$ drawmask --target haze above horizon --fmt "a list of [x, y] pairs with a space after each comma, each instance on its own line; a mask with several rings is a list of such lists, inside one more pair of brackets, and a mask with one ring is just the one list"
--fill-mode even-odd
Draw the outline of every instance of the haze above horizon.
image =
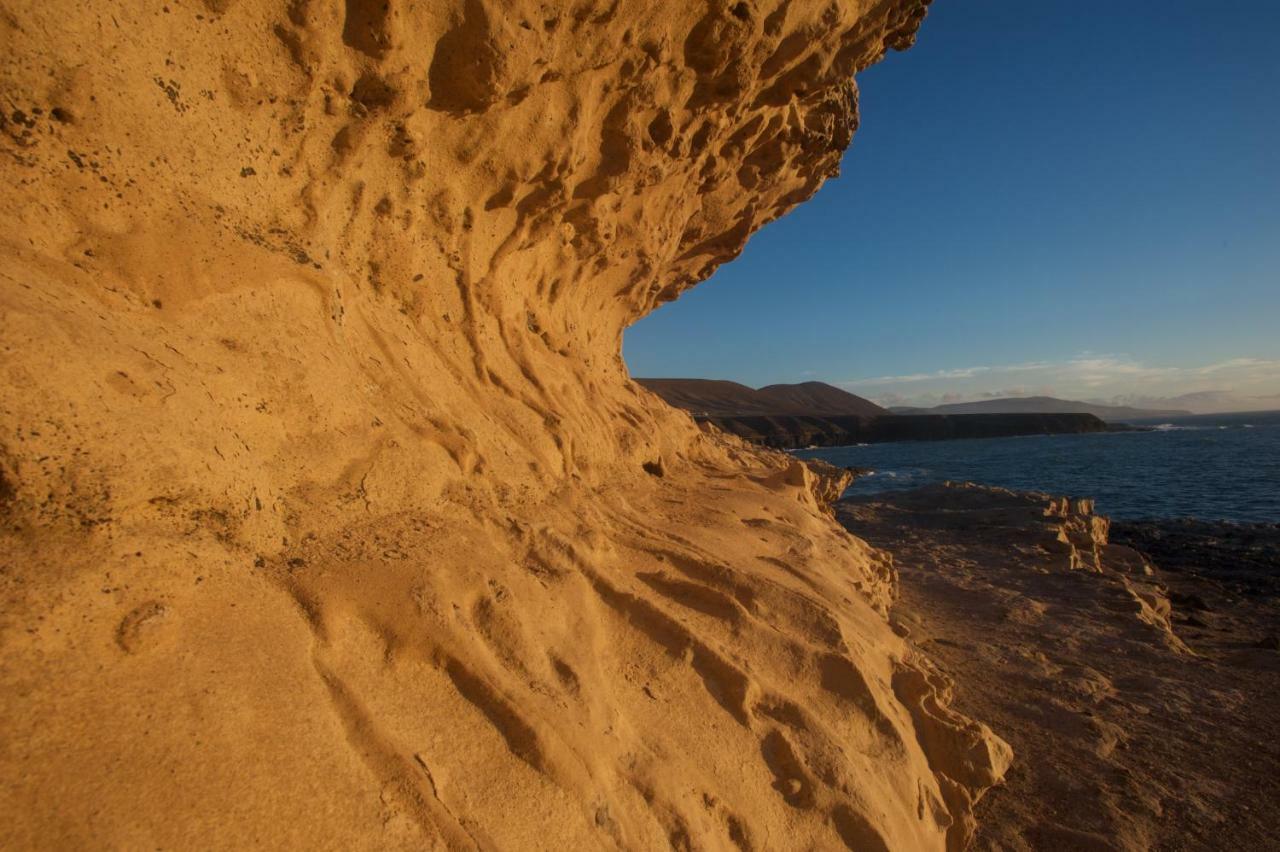
[[844, 172], [811, 200], [754, 236], [740, 259], [627, 331], [624, 354], [634, 376], [723, 378], [757, 387], [775, 382], [825, 381], [890, 406], [1030, 395], [1207, 411], [1280, 406], [1280, 125], [1280, 58], [1270, 41], [1280, 22], [1280, 7], [1239, 2], [1086, 3], [941, 0], [933, 5], [916, 47], [859, 75], [863, 123], [844, 161]]

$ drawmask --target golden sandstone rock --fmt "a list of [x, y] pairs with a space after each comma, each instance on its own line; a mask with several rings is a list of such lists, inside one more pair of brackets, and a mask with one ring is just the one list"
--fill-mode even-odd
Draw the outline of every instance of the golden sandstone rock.
[[619, 352], [623, 328], [735, 257], [753, 231], [811, 195], [836, 170], [857, 123], [855, 73], [912, 41], [922, 2], [554, 3], [210, 0], [130, 5], [12, 0], [0, 12], [4, 40], [0, 289], [3, 642], [0, 846], [31, 847], [586, 848], [953, 848], [965, 841], [971, 802], [1003, 772], [1008, 750], [987, 729], [944, 708], [945, 689], [883, 618], [895, 577], [889, 561], [829, 518], [830, 477], [792, 469], [789, 459], [702, 430], [629, 380]]

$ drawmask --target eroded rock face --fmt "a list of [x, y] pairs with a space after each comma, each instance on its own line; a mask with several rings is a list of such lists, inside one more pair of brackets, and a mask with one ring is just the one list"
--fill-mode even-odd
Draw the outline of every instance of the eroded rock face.
[[991, 732], [936, 709], [939, 693], [881, 616], [894, 581], [888, 561], [827, 518], [825, 478], [789, 469], [790, 460], [708, 434], [628, 381], [619, 353], [622, 328], [732, 258], [754, 230], [810, 195], [834, 171], [856, 125], [854, 73], [910, 41], [925, 7], [917, 2], [675, 4], [605, 3], [175, 0], [166, 6], [11, 2], [0, 16], [9, 54], [3, 63], [3, 314], [3, 720], [7, 732], [4, 845], [181, 845], [196, 833], [219, 844], [522, 848], [837, 846], [923, 849], [961, 842], [969, 803], [1003, 768], [952, 764], [942, 730], [992, 744]]

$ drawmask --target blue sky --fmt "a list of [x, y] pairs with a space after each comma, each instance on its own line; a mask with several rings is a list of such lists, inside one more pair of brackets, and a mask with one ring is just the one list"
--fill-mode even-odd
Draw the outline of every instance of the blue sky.
[[624, 353], [633, 375], [727, 378], [755, 386], [817, 378], [882, 401], [926, 403], [1008, 394], [1048, 393], [1075, 398], [1140, 400], [1217, 393], [1219, 408], [1280, 397], [1280, 49], [1280, 4], [1221, 0], [1035, 0], [936, 0], [915, 47], [859, 75], [863, 124], [844, 160], [843, 174], [794, 212], [756, 234], [741, 257], [679, 299], [627, 330]]

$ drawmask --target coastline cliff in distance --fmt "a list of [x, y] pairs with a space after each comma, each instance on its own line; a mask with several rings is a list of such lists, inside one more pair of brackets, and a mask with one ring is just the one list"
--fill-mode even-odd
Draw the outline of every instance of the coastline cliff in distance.
[[1107, 422], [1119, 422], [1142, 419], [1182, 417], [1194, 415], [1192, 411], [1179, 409], [1147, 409], [1059, 399], [1045, 396], [1013, 397], [970, 402], [945, 404], [928, 408], [903, 406], [889, 408], [892, 413], [904, 415], [945, 414], [1080, 413], [1091, 414]]
[[758, 389], [724, 380], [645, 378], [635, 381], [672, 405], [689, 411], [699, 423], [706, 423], [755, 443], [777, 448], [796, 448], [896, 441], [1005, 437], [1042, 434], [1068, 434], [1102, 432], [1114, 428], [1092, 412], [1076, 411], [948, 412], [929, 410], [904, 415], [826, 383], [775, 384]]

